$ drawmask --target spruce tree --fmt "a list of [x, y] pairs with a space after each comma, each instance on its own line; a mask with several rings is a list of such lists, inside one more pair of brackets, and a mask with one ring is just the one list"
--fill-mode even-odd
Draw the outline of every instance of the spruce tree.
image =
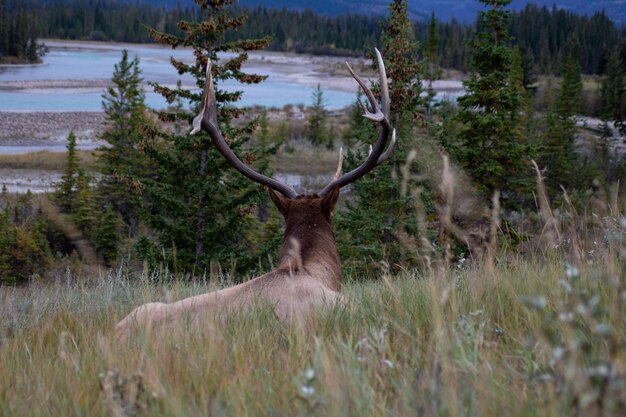
[[494, 192], [498, 190], [502, 193], [503, 205], [508, 208], [518, 208], [527, 196], [529, 183], [529, 147], [522, 134], [520, 123], [520, 113], [522, 106], [522, 95], [519, 88], [518, 77], [512, 78], [513, 50], [510, 45], [511, 40], [507, 31], [511, 13], [505, 9], [511, 0], [480, 0], [489, 10], [479, 12], [477, 32], [471, 42], [471, 62], [473, 71], [468, 80], [464, 82], [467, 94], [458, 99], [459, 107], [458, 120], [462, 125], [457, 141], [449, 151], [473, 179], [479, 190], [483, 192], [488, 202]]
[[97, 216], [93, 232], [93, 240], [95, 248], [104, 261], [107, 266], [111, 266], [116, 259], [119, 251], [120, 237], [119, 229], [120, 227], [120, 216], [110, 207], [104, 211], [100, 211]]
[[309, 138], [312, 144], [319, 146], [324, 145], [328, 147], [332, 147], [332, 139], [328, 133], [327, 122], [327, 115], [326, 104], [320, 84], [318, 84], [312, 95], [313, 104], [309, 110], [309, 114], [307, 118], [307, 123], [306, 127]]
[[428, 81], [427, 94], [427, 115], [431, 117], [434, 104], [433, 100], [436, 94], [433, 88], [433, 81], [437, 80], [441, 78], [442, 71], [439, 65], [439, 58], [438, 53], [440, 36], [437, 30], [437, 21], [434, 12], [432, 12], [430, 23], [429, 22], [428, 37], [426, 43], [425, 52], [426, 70], [423, 77]]
[[111, 84], [103, 95], [102, 105], [106, 117], [105, 121], [106, 129], [100, 137], [109, 144], [99, 149], [99, 169], [102, 175], [98, 184], [98, 193], [100, 200], [100, 205], [106, 209], [110, 207], [123, 218], [127, 230], [126, 236], [134, 237], [138, 226], [140, 206], [140, 190], [138, 180], [144, 176], [148, 168], [145, 156], [138, 148], [142, 140], [141, 132], [147, 123], [145, 115], [145, 96], [142, 86], [141, 72], [138, 58], [129, 59], [128, 52], [124, 48], [120, 62], [116, 64]]
[[615, 127], [620, 131], [622, 135], [626, 135], [626, 87], [624, 79], [626, 74], [626, 70], [618, 49], [610, 54], [607, 64], [606, 73], [601, 86], [601, 118], [606, 123], [611, 122], [615, 123]]
[[55, 190], [53, 198], [57, 205], [60, 207], [61, 211], [67, 214], [72, 213], [77, 200], [79, 175], [81, 174], [82, 170], [79, 165], [79, 161], [76, 146], [76, 135], [71, 131], [68, 137], [66, 166], [60, 182], [55, 185]]
[[96, 204], [95, 195], [91, 183], [93, 178], [81, 169], [79, 172], [76, 183], [76, 189], [75, 200], [70, 214], [73, 222], [86, 236], [92, 238], [94, 230], [95, 222], [98, 211]]
[[[385, 22], [382, 39], [382, 54], [384, 58], [388, 77], [391, 106], [391, 120], [397, 131], [398, 144], [391, 161], [386, 162], [351, 186], [353, 199], [346, 202], [346, 209], [337, 215], [339, 252], [344, 262], [344, 271], [351, 275], [373, 273], [371, 266], [382, 263], [394, 269], [399, 264], [406, 266], [415, 265], [404, 250], [398, 238], [398, 231], [415, 234], [414, 216], [405, 216], [412, 206], [411, 197], [400, 195], [400, 180], [397, 171], [405, 163], [408, 150], [418, 145], [416, 132], [421, 112], [425, 106], [422, 90], [421, 77], [422, 66], [418, 59], [418, 45], [414, 37], [413, 27], [408, 17], [406, 0], [394, 0], [389, 7], [389, 15]], [[345, 167], [349, 170], [366, 158], [369, 146], [377, 137], [375, 126], [365, 121], [355, 107], [351, 114], [349, 133], [364, 141], [354, 149], [347, 152]]]
[[546, 119], [547, 131], [541, 166], [547, 169], [545, 174], [548, 191], [553, 197], [560, 195], [562, 186], [567, 189], [581, 185], [581, 177], [574, 175], [580, 167], [575, 150], [575, 141], [577, 130], [575, 116], [578, 112], [580, 107], [582, 87], [581, 72], [576, 48], [571, 48], [567, 54], [564, 61], [562, 71], [562, 80], [552, 103], [548, 108]]
[[[231, 266], [245, 272], [256, 266], [259, 253], [251, 254], [253, 245], [247, 234], [255, 220], [254, 209], [268, 198], [265, 191], [230, 167], [224, 159], [214, 148], [208, 135], [171, 134], [163, 130], [151, 129], [145, 132], [145, 148], [155, 167], [155, 172], [144, 180], [146, 204], [146, 219], [158, 234], [158, 244], [172, 266], [181, 271], [194, 271], [201, 275], [214, 262], [226, 267]], [[160, 112], [159, 117], [164, 122], [185, 121], [189, 123], [187, 132], [191, 130], [190, 122], [197, 112], [205, 82], [205, 70], [208, 57], [212, 60], [213, 78], [216, 84], [220, 128], [225, 134], [231, 148], [246, 162], [261, 167], [271, 149], [260, 149], [247, 143], [256, 125], [256, 120], [237, 128], [231, 126], [231, 120], [243, 111], [231, 105], [241, 98], [241, 92], [227, 92], [220, 89], [221, 83], [228, 79], [250, 84], [260, 83], [266, 77], [245, 73], [240, 69], [247, 58], [247, 52], [268, 46], [269, 38], [251, 40], [225, 41], [225, 31], [236, 30], [246, 21], [244, 16], [235, 16], [228, 10], [231, 0], [218, 1], [195, 0], [201, 10], [202, 22], [181, 21], [178, 25], [183, 34], [179, 36], [151, 30], [156, 41], [173, 47], [188, 46], [194, 49], [195, 62], [187, 63], [174, 59], [170, 60], [179, 74], [188, 74], [195, 78], [198, 89], [191, 91], [179, 86], [173, 89], [155, 83], [155, 90], [160, 93], [171, 103], [180, 98], [191, 101], [191, 111], [177, 110]], [[223, 57], [223, 52], [235, 52], [235, 56], [228, 59]], [[150, 248], [143, 239], [141, 248]]]

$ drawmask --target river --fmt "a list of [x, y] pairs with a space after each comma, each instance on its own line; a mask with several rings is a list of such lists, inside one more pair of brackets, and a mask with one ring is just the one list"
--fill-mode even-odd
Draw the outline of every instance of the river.
[[[0, 67], [0, 111], [101, 111], [102, 92], [112, 76], [115, 64], [120, 61], [122, 49], [127, 49], [131, 58], [137, 56], [140, 60], [140, 66], [144, 80], [174, 87], [179, 80], [187, 87], [194, 88], [192, 79], [179, 76], [170, 63], [170, 57], [189, 63], [194, 59], [192, 50], [188, 48], [171, 49], [154, 45], [114, 44], [83, 42], [45, 41], [50, 50], [41, 65], [9, 66]], [[331, 78], [325, 71], [328, 66], [340, 62], [336, 57], [315, 57], [267, 52], [252, 52], [244, 71], [269, 76], [266, 81], [258, 85], [242, 85], [230, 80], [218, 86], [228, 91], [240, 90], [244, 92], [242, 100], [237, 105], [252, 106], [282, 107], [288, 104], [311, 104], [313, 91], [319, 82], [322, 86], [328, 109], [339, 109], [351, 104], [356, 97], [356, 85], [351, 79], [330, 82], [326, 85], [325, 80]], [[146, 84], [146, 102], [151, 108], [164, 108], [167, 103]], [[232, 56], [224, 54], [221, 58], [226, 60]]]

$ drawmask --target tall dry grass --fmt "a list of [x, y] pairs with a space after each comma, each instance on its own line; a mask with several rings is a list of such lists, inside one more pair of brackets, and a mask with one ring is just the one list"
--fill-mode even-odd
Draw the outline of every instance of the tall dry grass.
[[[8, 154], [0, 155], [0, 168], [18, 169], [45, 170], [60, 171], [64, 170], [67, 162], [67, 154], [62, 152], [39, 151], [35, 152], [22, 154]], [[90, 169], [94, 166], [96, 157], [95, 158], [96, 151], [86, 150], [78, 150], [79, 160], [83, 167]]]
[[210, 290], [210, 285], [175, 282], [159, 286], [151, 285], [155, 277], [139, 277], [130, 281], [122, 269], [102, 277], [94, 284], [79, 285], [71, 275], [54, 284], [34, 284], [25, 288], [0, 288], [0, 416], [78, 415], [103, 416], [287, 415], [424, 416], [579, 415], [618, 416], [626, 410], [625, 266], [617, 254], [607, 250], [606, 256], [581, 269], [566, 265], [560, 258], [540, 261], [519, 258], [488, 268], [480, 266], [421, 275], [408, 273], [369, 283], [351, 282], [344, 286], [350, 305], [312, 319], [306, 329], [282, 325], [267, 306], [259, 305], [254, 315], [208, 318], [203, 329], [175, 328], [153, 334], [138, 334], [129, 345], [120, 345], [112, 335], [113, 325], [136, 305], [153, 300], [169, 301]]

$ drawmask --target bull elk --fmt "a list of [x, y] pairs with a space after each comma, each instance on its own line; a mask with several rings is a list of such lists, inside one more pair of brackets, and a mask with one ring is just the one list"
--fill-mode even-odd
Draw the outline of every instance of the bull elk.
[[352, 76], [364, 91], [371, 108], [360, 102], [365, 117], [380, 124], [379, 136], [365, 161], [357, 168], [345, 174], [341, 174], [342, 156], [341, 150], [337, 171], [330, 183], [316, 194], [298, 194], [292, 187], [255, 171], [243, 163], [229, 147], [218, 126], [216, 98], [210, 59], [207, 64], [205, 86], [200, 113], [193, 121], [192, 135], [202, 130], [208, 133], [215, 146], [231, 166], [250, 179], [266, 187], [274, 204], [285, 219], [285, 231], [277, 269], [241, 284], [212, 292], [187, 298], [173, 303], [147, 303], [137, 308], [116, 325], [117, 337], [127, 338], [133, 326], [153, 327], [162, 323], [179, 321], [184, 318], [201, 324], [206, 315], [227, 309], [243, 311], [257, 298], [271, 304], [280, 320], [290, 323], [294, 318], [305, 319], [312, 310], [335, 305], [343, 299], [340, 293], [341, 285], [340, 261], [331, 224], [333, 210], [339, 196], [339, 189], [357, 180], [387, 159], [394, 150], [396, 139], [389, 120], [390, 103], [385, 68], [379, 51], [375, 50], [379, 69], [381, 104], [377, 103], [375, 96], [362, 79], [346, 64]]

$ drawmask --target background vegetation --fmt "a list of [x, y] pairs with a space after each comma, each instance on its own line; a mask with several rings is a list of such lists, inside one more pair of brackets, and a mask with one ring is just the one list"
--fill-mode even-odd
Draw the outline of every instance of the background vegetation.
[[[134, 42], [153, 42], [148, 28], [180, 36], [182, 32], [178, 25], [179, 20], [196, 21], [203, 17], [198, 8], [187, 4], [171, 8], [154, 6], [149, 2], [130, 3], [116, 0], [75, 0], [71, 2], [63, 0], [30, 0], [18, 2], [3, 0], [0, 5], [8, 4], [9, 25], [0, 25], [16, 33], [24, 33], [25, 39], [7, 38], [6, 44], [0, 43], [0, 57], [8, 46], [35, 51], [36, 42], [24, 43], [29, 36], [50, 38]], [[536, 70], [542, 73], [560, 72], [560, 61], [571, 38], [575, 38], [581, 50], [581, 68], [585, 74], [603, 74], [610, 51], [621, 45], [622, 60], [626, 60], [626, 45], [623, 27], [619, 27], [602, 12], [589, 16], [578, 15], [565, 9], [542, 7], [530, 4], [512, 16], [507, 29], [514, 43], [523, 50], [523, 59], [533, 63]], [[248, 16], [245, 23], [236, 31], [226, 33], [227, 40], [258, 38], [270, 35], [272, 39], [268, 46], [271, 50], [324, 54], [366, 54], [376, 45], [382, 34], [379, 16], [352, 15], [324, 16], [308, 10], [298, 11], [260, 7], [246, 8], [231, 7], [229, 13], [236, 15], [244, 13]], [[470, 68], [470, 56], [466, 46], [477, 25], [453, 20], [437, 22], [437, 30], [440, 38], [438, 54], [442, 66], [464, 71]], [[428, 36], [429, 21], [413, 21], [413, 28], [417, 40], [424, 42]], [[28, 29], [18, 29], [16, 25], [27, 25]], [[7, 55], [19, 55], [10, 51]]]

